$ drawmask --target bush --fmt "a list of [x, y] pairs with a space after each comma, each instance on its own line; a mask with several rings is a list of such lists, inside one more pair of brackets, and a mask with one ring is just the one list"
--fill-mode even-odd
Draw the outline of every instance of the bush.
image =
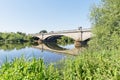
[[98, 6], [96, 6], [92, 9], [91, 14], [91, 18], [93, 25], [93, 32], [94, 36], [92, 41], [91, 39], [90, 45], [91, 44], [90, 46], [92, 47], [93, 46], [95, 50], [95, 48], [102, 49], [107, 49], [111, 50], [112, 49], [120, 49], [120, 4], [119, 6], [120, 2], [119, 0], [102, 0], [102, 4], [101, 2], [102, 5]]

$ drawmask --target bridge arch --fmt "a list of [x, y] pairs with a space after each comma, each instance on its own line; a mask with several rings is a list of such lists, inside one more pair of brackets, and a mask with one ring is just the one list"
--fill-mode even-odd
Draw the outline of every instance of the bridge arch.
[[35, 40], [39, 40], [40, 38], [36, 36], [33, 36], [32, 39]]
[[69, 37], [70, 38], [74, 40], [75, 40], [75, 39], [65, 35], [52, 35], [47, 37], [43, 40], [49, 42], [56, 42], [57, 40], [58, 39], [59, 39], [63, 36]]

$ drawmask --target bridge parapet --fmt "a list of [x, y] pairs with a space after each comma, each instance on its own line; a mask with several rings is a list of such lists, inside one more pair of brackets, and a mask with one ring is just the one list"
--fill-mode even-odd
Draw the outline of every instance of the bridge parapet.
[[81, 30], [78, 29], [70, 30], [57, 31], [56, 32], [52, 31], [48, 33], [39, 33], [33, 34], [37, 36], [38, 35], [46, 35], [50, 34], [48, 35], [53, 34], [58, 34], [69, 33], [73, 33], [82, 32], [80, 31], [85, 32], [91, 32], [91, 28], [85, 28]]

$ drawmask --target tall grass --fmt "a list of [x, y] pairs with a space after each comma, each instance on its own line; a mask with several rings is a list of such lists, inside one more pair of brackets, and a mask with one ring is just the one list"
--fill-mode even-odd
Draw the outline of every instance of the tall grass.
[[86, 51], [78, 56], [73, 60], [74, 59], [68, 59], [64, 61], [63, 60], [63, 64], [60, 68], [54, 67], [57, 65], [53, 65], [51, 64], [47, 66], [44, 63], [42, 59], [37, 59], [39, 60], [33, 59], [31, 61], [27, 61], [23, 58], [18, 59], [14, 59], [14, 61], [9, 63], [7, 62], [3, 65], [1, 66], [0, 71], [0, 80], [120, 80], [120, 50], [112, 50], [110, 51], [104, 50], [102, 51], [98, 51], [94, 52], [90, 51]]

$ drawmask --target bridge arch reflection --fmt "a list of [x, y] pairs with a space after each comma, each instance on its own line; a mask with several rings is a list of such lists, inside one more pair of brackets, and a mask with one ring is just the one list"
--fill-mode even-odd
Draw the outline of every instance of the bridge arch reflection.
[[77, 55], [81, 52], [82, 48], [79, 48], [81, 47], [75, 48], [75, 47], [71, 49], [64, 48], [60, 46], [55, 43], [43, 43], [36, 46], [33, 46], [33, 47], [41, 50], [42, 51], [47, 51], [59, 53], [68, 54], [73, 55]]

